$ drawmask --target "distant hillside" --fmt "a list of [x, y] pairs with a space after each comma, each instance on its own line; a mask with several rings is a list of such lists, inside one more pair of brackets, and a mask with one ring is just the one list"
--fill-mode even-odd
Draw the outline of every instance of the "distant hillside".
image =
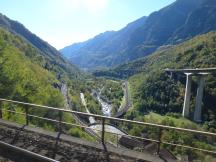
[[109, 31], [98, 35], [92, 39], [89, 40], [81, 43], [77, 43], [70, 46], [64, 48], [59, 51], [73, 63], [83, 68], [90, 68], [94, 69], [97, 68], [101, 68], [121, 63], [122, 60], [128, 59], [123, 57], [120, 60], [118, 54], [123, 53], [127, 49], [125, 49], [128, 45], [130, 37], [132, 33], [132, 32], [145, 23], [146, 17], [142, 17], [134, 22], [127, 25], [126, 27], [119, 31]]
[[113, 32], [106, 32], [97, 36], [96, 37], [85, 42], [72, 45], [60, 50], [63, 55], [70, 59], [70, 61], [82, 68], [86, 68], [90, 70], [95, 69], [114, 66], [140, 58], [150, 54], [160, 47], [164, 46], [177, 44], [193, 37], [216, 29], [215, 16], [216, 18], [216, 1], [208, 0], [177, 0], [176, 2], [158, 11], [153, 13], [149, 17], [144, 17], [136, 21], [131, 23], [126, 27], [119, 31]]
[[[159, 50], [151, 55], [146, 57], [127, 64], [124, 64], [113, 69], [105, 71], [99, 71], [94, 74], [97, 76], [102, 76], [124, 78], [128, 78], [131, 86], [134, 105], [133, 113], [128, 115], [132, 117], [136, 117], [152, 111], [162, 114], [165, 114], [169, 112], [176, 112], [181, 113], [183, 105], [185, 82], [185, 75], [176, 76], [174, 75], [172, 79], [166, 73], [163, 69], [170, 68], [205, 68], [216, 67], [216, 32], [211, 32], [204, 35], [198, 36], [181, 44], [164, 49]], [[216, 111], [215, 107], [216, 103], [216, 75], [208, 75], [206, 78], [206, 82], [203, 103], [203, 119], [206, 121], [211, 121], [215, 120], [216, 116]], [[192, 89], [191, 116], [195, 105], [194, 99], [196, 95], [196, 86], [197, 88], [196, 78], [194, 77]]]

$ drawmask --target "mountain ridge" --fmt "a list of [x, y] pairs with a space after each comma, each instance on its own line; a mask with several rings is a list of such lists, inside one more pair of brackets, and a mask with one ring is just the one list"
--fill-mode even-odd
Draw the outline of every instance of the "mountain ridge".
[[[78, 68], [73, 65], [63, 58], [60, 53], [56, 49], [40, 38], [27, 29], [25, 26], [17, 21], [12, 20], [0, 13], [0, 26], [13, 34], [18, 36], [25, 40], [27, 42], [32, 46], [39, 52], [36, 53], [42, 56], [45, 61], [47, 62], [40, 66], [42, 66], [48, 69], [49, 70], [53, 70], [57, 72], [59, 70], [64, 73], [63, 75], [67, 75], [70, 76], [67, 73], [71, 74], [73, 76], [79, 75], [81, 73]], [[58, 67], [58, 69], [52, 69], [56, 64]], [[55, 75], [60, 77], [61, 75], [60, 73], [59, 73]]]
[[[162, 46], [177, 44], [189, 39], [196, 35], [203, 34], [216, 29], [216, 27], [214, 19], [216, 14], [215, 8], [215, 2], [208, 0], [178, 0], [173, 3], [163, 8], [158, 11], [154, 12], [147, 17], [145, 17], [144, 21], [133, 28], [129, 30], [126, 30], [128, 26], [114, 33], [114, 34], [101, 44], [100, 39], [99, 41], [93, 38], [83, 43], [79, 43], [79, 48], [75, 48], [72, 44], [71, 48], [76, 49], [76, 52], [68, 50], [67, 53], [67, 57], [71, 62], [80, 67], [90, 70], [100, 69], [112, 67], [127, 62], [132, 61], [139, 58], [144, 57], [150, 54], [155, 51]], [[120, 32], [125, 31], [125, 37], [120, 37], [116, 36]], [[200, 19], [199, 11], [202, 11], [203, 15]], [[64, 49], [59, 51], [64, 55]], [[129, 24], [132, 25], [137, 21], [135, 21]], [[89, 45], [93, 42], [94, 46]], [[207, 11], [211, 8], [211, 12]], [[197, 28], [193, 28], [193, 26], [197, 26]], [[206, 19], [204, 22], [204, 18]]]
[[[174, 46], [159, 50], [148, 56], [129, 63], [123, 64], [115, 68], [107, 70], [94, 72], [94, 75], [98, 77], [103, 77], [125, 79], [129, 80], [133, 101], [133, 109], [127, 113], [127, 115], [136, 117], [152, 111], [160, 114], [173, 113], [181, 113], [184, 99], [184, 92], [186, 80], [186, 76], [182, 74], [170, 76], [165, 72], [166, 68], [176, 69], [193, 68], [210, 68], [215, 67], [216, 63], [216, 45], [215, 47], [216, 39], [216, 32], [214, 31], [206, 34], [200, 35]], [[205, 77], [205, 86], [202, 109], [204, 121], [214, 121], [216, 116], [215, 103], [216, 95], [214, 88], [216, 84], [215, 79], [215, 74], [211, 74]], [[192, 80], [191, 98], [190, 115], [193, 113], [197, 88], [197, 81], [195, 77]]]
[[[82, 43], [76, 43], [71, 46], [67, 46], [67, 47], [60, 50], [61, 53], [65, 53], [65, 57], [71, 60], [73, 60], [72, 63], [74, 63], [77, 61], [82, 63], [85, 64], [87, 59], [85, 55], [83, 57], [82, 53], [87, 53], [91, 50], [95, 51], [93, 55], [97, 55], [98, 57], [90, 61], [88, 65], [90, 65], [101, 61], [105, 64], [110, 64], [103, 61], [103, 58], [106, 58], [109, 60], [110, 56], [107, 56], [107, 52], [103, 52], [104, 49], [113, 55], [117, 51], [121, 52], [123, 50], [122, 47], [123, 46], [127, 45], [127, 42], [121, 42], [122, 38], [127, 38], [130, 33], [131, 32], [127, 32], [132, 30], [129, 29], [135, 28], [140, 25], [144, 23], [145, 23], [146, 17], [144, 16], [137, 20], [133, 23], [129, 23], [126, 27], [118, 31], [110, 31], [102, 33], [98, 35], [93, 38], [86, 41]], [[105, 44], [100, 44], [103, 39], [104, 42], [104, 38], [108, 38], [113, 40], [105, 40]], [[112, 44], [113, 48], [109, 48], [106, 44]], [[69, 56], [72, 49], [73, 53], [74, 51], [73, 57]], [[76, 59], [77, 57], [81, 57], [77, 60]], [[97, 39], [102, 38], [101, 41]], [[113, 59], [110, 60], [113, 61]]]

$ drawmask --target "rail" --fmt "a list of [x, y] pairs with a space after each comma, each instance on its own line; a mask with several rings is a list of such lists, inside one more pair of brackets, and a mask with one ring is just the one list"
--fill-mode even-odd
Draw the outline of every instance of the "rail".
[[[105, 131], [105, 125], [107, 120], [109, 120], [128, 123], [129, 124], [135, 124], [144, 126], [155, 127], [159, 129], [158, 138], [158, 139], [145, 138], [131, 135], [123, 135], [123, 136], [140, 140], [149, 141], [157, 143], [157, 154], [160, 154], [161, 144], [164, 144], [172, 146], [185, 148], [193, 150], [200, 151], [216, 155], [216, 150], [211, 150], [194, 147], [182, 144], [173, 143], [165, 141], [162, 140], [162, 131], [165, 130], [171, 130], [185, 132], [202, 135], [209, 136], [216, 138], [216, 133], [207, 132], [203, 131], [189, 129], [156, 124], [146, 122], [134, 121], [130, 120], [104, 116], [93, 114], [76, 111], [63, 109], [64, 108], [57, 108], [53, 107], [34, 104], [11, 100], [5, 99], [0, 98], [0, 103], [3, 102], [25, 105], [25, 112], [17, 112], [12, 110], [3, 110], [1, 106], [0, 109], [0, 118], [2, 118], [2, 115], [3, 111], [6, 111], [15, 113], [26, 116], [25, 117], [26, 125], [30, 124], [29, 123], [29, 117], [36, 118], [53, 122], [58, 124], [58, 128], [60, 133], [62, 130], [62, 124], [84, 128], [92, 129], [97, 131], [101, 131], [101, 142], [104, 146], [105, 142], [105, 133], [109, 133], [114, 134], [117, 136], [117, 141], [120, 135], [121, 137], [122, 135], [121, 134]], [[79, 124], [71, 123], [66, 122], [62, 121], [62, 114], [65, 113], [73, 113], [78, 115], [87, 116], [87, 117], [91, 116], [101, 120], [102, 128], [102, 130], [89, 127], [90, 126], [84, 126]], [[56, 121], [56, 119], [47, 118], [31, 114], [29, 114], [29, 107], [26, 106], [29, 106], [37, 108], [44, 108], [50, 110], [57, 111], [59, 116], [59, 117]], [[118, 140], [117, 142], [117, 147], [118, 145]]]
[[32, 161], [48, 162], [59, 162], [59, 161], [49, 158], [45, 156], [43, 156], [39, 154], [34, 153], [30, 151], [20, 148], [10, 144], [6, 143], [2, 141], [0, 141], [0, 147], [4, 148], [4, 151], [13, 151], [19, 154], [20, 154], [25, 157], [25, 156], [30, 158], [28, 159]]

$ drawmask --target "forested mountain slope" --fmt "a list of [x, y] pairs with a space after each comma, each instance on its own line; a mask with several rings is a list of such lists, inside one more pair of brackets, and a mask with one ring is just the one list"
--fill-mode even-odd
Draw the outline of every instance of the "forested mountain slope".
[[[0, 98], [3, 98], [44, 105], [56, 107], [64, 107], [64, 98], [61, 92], [61, 87], [65, 82], [70, 90], [69, 94], [74, 106], [77, 110], [81, 110], [79, 96], [81, 81], [85, 75], [80, 72], [76, 67], [63, 58], [57, 50], [26, 29], [23, 25], [8, 18], [0, 14], [0, 88]], [[13, 111], [24, 112], [25, 108], [19, 105], [9, 104], [1, 101], [0, 105], [3, 110], [3, 118], [12, 120], [21, 123], [25, 123], [25, 119], [23, 116], [6, 112], [8, 109]], [[33, 107], [29, 107], [29, 114], [38, 115], [42, 117], [49, 117], [53, 119], [57, 119], [59, 113], [42, 109], [36, 109]], [[45, 128], [53, 130], [58, 129], [55, 125], [46, 121], [42, 121], [31, 118], [29, 122]], [[68, 114], [63, 114], [64, 121], [74, 122], [74, 119]], [[73, 131], [81, 136], [86, 136], [77, 129]]]
[[126, 27], [119, 31], [113, 32], [106, 32], [97, 36], [94, 38], [82, 43], [75, 44], [60, 50], [70, 61], [82, 68], [86, 68], [89, 70], [100, 69], [106, 67], [111, 67], [146, 56], [150, 54], [159, 48], [177, 44], [189, 39], [197, 35], [206, 33], [216, 29], [215, 21], [216, 11], [216, 1], [208, 0], [176, 0], [174, 3], [156, 12], [154, 12], [147, 17], [144, 17], [136, 21], [131, 23]]
[[[35, 61], [41, 66], [46, 69], [55, 73], [55, 75], [59, 78], [67, 76], [68, 77], [72, 78], [77, 77], [80, 75], [80, 71], [73, 65], [63, 58], [59, 52], [53, 47], [46, 42], [41, 39], [27, 29], [20, 23], [16, 21], [10, 19], [0, 13], [0, 27], [1, 27], [8, 31], [12, 34], [17, 37], [21, 37], [22, 41], [20, 44], [15, 45], [17, 48], [23, 48], [21, 49], [21, 50], [25, 51], [26, 56]], [[25, 48], [22, 47], [23, 44], [25, 44]]]
[[127, 49], [125, 49], [128, 45], [129, 40], [132, 33], [132, 32], [145, 23], [146, 17], [143, 17], [129, 24], [124, 28], [118, 31], [108, 31], [100, 34], [91, 39], [84, 42], [78, 43], [76, 43], [70, 46], [64, 48], [60, 50], [61, 53], [70, 60], [74, 64], [84, 68], [101, 68], [115, 64], [119, 64], [123, 60], [128, 59], [123, 57], [120, 60], [118, 54], [122, 53]]
[[[135, 61], [130, 63], [121, 65], [116, 68], [105, 71], [99, 71], [94, 74], [97, 76], [103, 76], [123, 78], [129, 78], [130, 85], [133, 92], [132, 94], [134, 102], [133, 117], [153, 111], [161, 114], [165, 114], [169, 112], [174, 112], [181, 113], [183, 105], [184, 92], [185, 84], [186, 77], [183, 75], [175, 76], [172, 78], [166, 74], [165, 69], [168, 68], [208, 68], [216, 66], [216, 32], [211, 32], [204, 35], [198, 36], [192, 39], [178, 45], [165, 49], [161, 49], [149, 56]], [[206, 76], [206, 82], [203, 103], [203, 119], [206, 121], [211, 120], [215, 120], [216, 116], [215, 102], [216, 100], [216, 78], [215, 74]], [[192, 93], [191, 111], [191, 115], [193, 114], [194, 104], [194, 99], [196, 95], [197, 84], [195, 76], [193, 79]]]

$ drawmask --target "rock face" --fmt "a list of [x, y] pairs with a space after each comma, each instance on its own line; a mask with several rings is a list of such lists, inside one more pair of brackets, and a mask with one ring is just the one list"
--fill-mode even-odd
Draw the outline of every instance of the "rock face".
[[[143, 155], [144, 153], [140, 154], [132, 151], [131, 152], [117, 149], [116, 147], [107, 146], [106, 151], [102, 145], [97, 143], [90, 142], [69, 136], [61, 134], [60, 137], [58, 133], [44, 131], [44, 130], [36, 128], [30, 128], [26, 126], [25, 127], [12, 123], [7, 122], [0, 120], [0, 140], [13, 145], [27, 150], [53, 159], [62, 161], [79, 162], [97, 162], [95, 161], [105, 162], [109, 161], [116, 162], [134, 162], [138, 160], [145, 161], [141, 158], [150, 158], [146, 161], [161, 161], [156, 157], [149, 155]], [[11, 159], [13, 162], [22, 157], [23, 162], [29, 161], [24, 159], [22, 155], [15, 154], [11, 157], [12, 154], [7, 154], [0, 147], [1, 153], [0, 151], [0, 155], [6, 155], [5, 159]]]

